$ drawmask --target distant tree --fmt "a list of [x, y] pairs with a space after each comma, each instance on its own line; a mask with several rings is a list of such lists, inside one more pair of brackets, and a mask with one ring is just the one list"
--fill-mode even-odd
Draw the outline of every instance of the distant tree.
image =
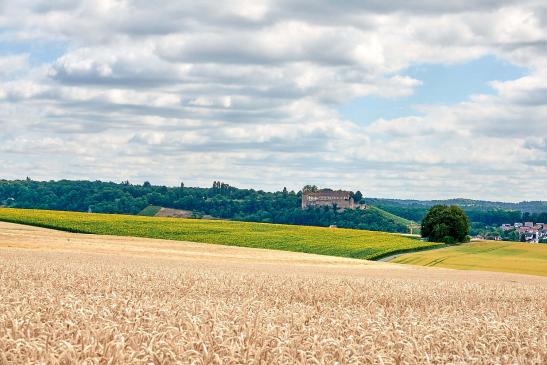
[[421, 229], [422, 237], [426, 237], [433, 242], [443, 242], [448, 244], [465, 242], [469, 231], [469, 221], [464, 211], [459, 207], [454, 205], [450, 206], [436, 205], [431, 208], [424, 219], [423, 218]]
[[509, 232], [502, 235], [502, 238], [506, 239], [504, 240], [515, 241], [519, 241], [519, 235], [517, 231], [515, 230], [513, 230]]
[[305, 185], [302, 190], [302, 192], [316, 192], [318, 191], [318, 187], [315, 185]]
[[286, 187], [284, 187], [282, 192], [284, 196], [285, 195], [288, 195], [288, 191]]
[[361, 192], [360, 191], [356, 191], [353, 196], [355, 202], [358, 203], [363, 199], [363, 196]]
[[143, 184], [143, 187], [148, 188], [152, 187], [151, 186], [151, 183], [147, 181], [146, 180]]
[[219, 181], [214, 181], [212, 187], [213, 191], [216, 193], [223, 193], [227, 191], [232, 190], [232, 188], [229, 184]]
[[182, 181], [180, 184], [180, 188], [184, 188], [184, 184]]

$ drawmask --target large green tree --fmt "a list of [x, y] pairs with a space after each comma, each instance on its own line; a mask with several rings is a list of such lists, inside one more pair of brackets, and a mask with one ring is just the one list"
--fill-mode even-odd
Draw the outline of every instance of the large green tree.
[[469, 231], [469, 220], [465, 213], [460, 207], [453, 205], [452, 206], [436, 205], [430, 209], [423, 220], [421, 229], [422, 237], [426, 237], [430, 241], [434, 242], [455, 243], [465, 242]]
[[362, 194], [359, 190], [357, 191], [353, 194], [353, 196], [355, 203], [360, 203], [363, 198], [363, 195]]

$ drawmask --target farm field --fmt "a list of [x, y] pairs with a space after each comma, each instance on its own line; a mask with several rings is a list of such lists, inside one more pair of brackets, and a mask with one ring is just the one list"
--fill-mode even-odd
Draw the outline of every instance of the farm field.
[[1, 208], [0, 213], [0, 221], [26, 224], [72, 232], [142, 237], [187, 241], [272, 249], [366, 259], [373, 259], [403, 251], [421, 249], [440, 245], [390, 233], [370, 231], [256, 223], [229, 221], [135, 216], [107, 214], [98, 214], [22, 209]]
[[290, 363], [453, 364], [544, 364], [547, 359], [547, 277], [514, 274], [453, 270], [394, 264], [308, 254], [196, 243], [187, 243], [141, 238], [77, 234], [0, 222], [0, 363], [46, 363], [57, 364], [80, 363], [210, 363], [215, 364], [258, 363], [285, 364]]
[[159, 206], [149, 205], [138, 213], [138, 215], [145, 216], [149, 216], [151, 217], [156, 215], [161, 209], [161, 207]]
[[469, 270], [479, 270], [509, 272], [547, 276], [547, 245], [543, 244], [515, 243], [495, 241], [486, 241], [482, 242], [476, 242], [428, 251], [405, 254], [390, 260], [390, 262], [404, 264], [439, 267]]

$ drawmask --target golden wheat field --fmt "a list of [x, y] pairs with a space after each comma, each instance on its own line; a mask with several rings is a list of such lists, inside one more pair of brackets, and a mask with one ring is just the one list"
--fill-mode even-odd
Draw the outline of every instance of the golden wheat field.
[[298, 363], [321, 364], [417, 364], [545, 364], [547, 360], [547, 278], [525, 275], [428, 268], [279, 251], [135, 238], [72, 234], [0, 222], [0, 364], [23, 363], [84, 364], [210, 364], [289, 364]]

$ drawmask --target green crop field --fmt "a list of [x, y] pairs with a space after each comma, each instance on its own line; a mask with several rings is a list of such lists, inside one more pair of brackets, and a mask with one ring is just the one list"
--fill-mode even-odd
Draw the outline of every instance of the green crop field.
[[203, 220], [86, 213], [22, 209], [0, 208], [0, 220], [68, 231], [72, 232], [180, 240], [238, 246], [273, 249], [366, 259], [373, 259], [396, 253], [433, 247], [442, 245], [426, 242], [390, 233], [359, 230], [271, 224], [213, 220]]
[[482, 242], [476, 242], [429, 251], [411, 253], [400, 256], [389, 262], [425, 266], [432, 266], [459, 269], [493, 271], [508, 272], [547, 276], [547, 244], [514, 243], [494, 241], [486, 241]]
[[411, 220], [406, 219], [396, 215], [374, 206], [369, 206], [368, 210], [374, 211], [386, 218], [392, 220], [397, 223], [404, 225], [408, 227], [414, 227], [413, 233], [419, 233], [420, 229], [416, 227], [420, 227], [420, 225], [415, 222]]
[[159, 206], [149, 205], [138, 213], [138, 215], [145, 216], [155, 216], [161, 209], [161, 207]]
[[416, 223], [412, 221], [398, 216], [393, 214], [374, 206], [369, 206], [368, 209], [372, 211], [374, 211], [381, 215], [398, 223], [408, 226], [412, 224], [416, 225]]

